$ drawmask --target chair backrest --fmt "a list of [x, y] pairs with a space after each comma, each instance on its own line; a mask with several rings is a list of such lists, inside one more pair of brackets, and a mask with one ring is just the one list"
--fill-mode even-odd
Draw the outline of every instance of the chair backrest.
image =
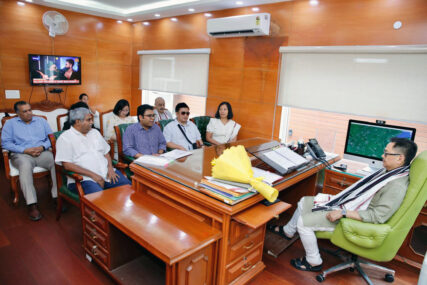
[[209, 124], [211, 117], [207, 116], [196, 116], [198, 117], [193, 117], [191, 120], [194, 122], [198, 129], [201, 135], [203, 142], [206, 142], [206, 129], [208, 124]]
[[104, 130], [105, 132], [107, 125], [106, 127], [109, 118], [113, 115], [113, 110], [110, 110], [100, 113], [99, 117], [100, 123], [100, 129], [101, 135], [105, 136], [104, 135]]
[[115, 132], [116, 136], [116, 140], [118, 149], [118, 157], [120, 162], [124, 162], [125, 161], [124, 156], [125, 156], [123, 152], [123, 140], [122, 140], [124, 132], [125, 132], [128, 126], [132, 125], [132, 123], [128, 123], [130, 124], [122, 124], [115, 126], [114, 127]]
[[0, 119], [1, 117], [0, 124], [0, 129], [3, 125], [3, 118], [7, 117], [6, 116], [7, 113], [8, 117], [10, 116], [12, 117], [17, 115], [14, 113], [10, 113], [0, 112]]
[[57, 124], [57, 129], [58, 131], [62, 131], [64, 124], [68, 119], [68, 113], [64, 113], [66, 114], [61, 114], [57, 116], [56, 120]]
[[175, 119], [169, 119], [165, 120], [161, 120], [157, 122], [159, 122], [159, 125], [162, 131], [164, 130], [165, 126], [174, 120]]
[[58, 115], [65, 114], [69, 113], [68, 112], [68, 110], [64, 108], [59, 108], [49, 111], [44, 111], [35, 109], [32, 111], [33, 115], [37, 115], [45, 117], [49, 125], [53, 132], [55, 132], [59, 130], [61, 130], [57, 128], [57, 119]]
[[59, 137], [64, 131], [58, 131], [48, 135], [49, 137], [50, 143], [51, 141], [52, 152], [55, 158], [56, 154], [56, 142]]

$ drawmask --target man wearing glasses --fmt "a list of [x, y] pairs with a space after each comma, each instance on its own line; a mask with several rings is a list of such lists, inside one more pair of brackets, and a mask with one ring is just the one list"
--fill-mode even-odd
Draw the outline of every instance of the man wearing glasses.
[[167, 143], [167, 147], [175, 149], [186, 150], [192, 150], [202, 146], [203, 144], [201, 139], [201, 135], [196, 125], [192, 122], [188, 120], [190, 114], [188, 105], [185, 103], [178, 103], [175, 108], [176, 114], [176, 120], [172, 121], [165, 127], [163, 132]]
[[137, 111], [138, 121], [140, 122], [130, 125], [125, 132], [123, 138], [123, 151], [125, 155], [137, 158], [143, 155], [158, 155], [164, 153], [166, 150], [166, 141], [159, 126], [154, 123], [155, 117], [154, 108], [147, 104], [145, 104], [138, 107]]
[[268, 225], [268, 230], [279, 235], [288, 240], [295, 238], [298, 231], [305, 251], [305, 256], [291, 260], [291, 264], [297, 269], [305, 271], [320, 271], [322, 267], [322, 262], [317, 243], [315, 231], [333, 231], [341, 218], [350, 218], [368, 223], [383, 224], [398, 210], [405, 196], [409, 181], [409, 166], [417, 151], [417, 145], [412, 141], [402, 138], [392, 138], [385, 148], [383, 156], [383, 168], [365, 177], [338, 194], [332, 195], [319, 194], [315, 197], [304, 197], [299, 201], [297, 209], [288, 223], [284, 226]]

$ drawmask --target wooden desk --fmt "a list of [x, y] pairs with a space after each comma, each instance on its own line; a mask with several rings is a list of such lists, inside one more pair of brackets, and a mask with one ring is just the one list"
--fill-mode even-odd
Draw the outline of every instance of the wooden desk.
[[[211, 161], [214, 157], [218, 157], [228, 145], [222, 145], [195, 150], [192, 155], [172, 164], [166, 168], [142, 166], [131, 164], [130, 168], [134, 173], [132, 184], [136, 191], [145, 194], [168, 204], [177, 210], [185, 212], [202, 222], [221, 231], [221, 237], [216, 258], [216, 269], [213, 284], [244, 284], [266, 267], [262, 261], [262, 255], [265, 233], [265, 226], [266, 222], [292, 206], [284, 202], [268, 207], [258, 203], [264, 199], [261, 195], [256, 195], [238, 204], [231, 206], [209, 197], [198, 191], [198, 182], [206, 175], [211, 175]], [[273, 186], [283, 193], [279, 196], [284, 197], [285, 201], [295, 203], [304, 195], [313, 195], [316, 191], [317, 173], [324, 168], [322, 164], [314, 162], [299, 170], [289, 174], [281, 181]], [[256, 138], [236, 142], [230, 145], [241, 145], [248, 147], [270, 142], [270, 140]], [[258, 164], [260, 161], [254, 160], [252, 164]]]
[[82, 214], [84, 238], [84, 248], [88, 255], [92, 258], [119, 283], [126, 284], [212, 284], [217, 247], [217, 241], [221, 236], [220, 231], [204, 223], [182, 211], [177, 210], [159, 200], [143, 193], [136, 193], [129, 185], [115, 188], [87, 195], [82, 200]]

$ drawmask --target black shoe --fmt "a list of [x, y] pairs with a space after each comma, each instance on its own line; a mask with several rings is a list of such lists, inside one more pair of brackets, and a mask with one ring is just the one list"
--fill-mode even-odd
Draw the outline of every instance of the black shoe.
[[37, 221], [41, 219], [42, 217], [41, 213], [40, 212], [37, 207], [37, 204], [30, 204], [32, 205], [28, 205], [28, 210], [29, 218], [33, 221]]

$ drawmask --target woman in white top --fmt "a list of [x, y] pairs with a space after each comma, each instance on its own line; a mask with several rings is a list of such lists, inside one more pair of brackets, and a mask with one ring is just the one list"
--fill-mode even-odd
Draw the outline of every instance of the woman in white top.
[[129, 117], [130, 111], [129, 103], [127, 100], [121, 99], [116, 104], [114, 108], [113, 113], [108, 120], [106, 125], [105, 138], [108, 140], [112, 140], [116, 141], [116, 135], [113, 127], [122, 124], [135, 123], [135, 121], [130, 115]]
[[206, 140], [212, 144], [217, 145], [237, 141], [237, 135], [239, 131], [241, 126], [239, 124], [232, 120], [233, 116], [231, 105], [227, 102], [223, 102], [219, 104], [215, 117], [216, 118], [211, 118], [206, 131]]

